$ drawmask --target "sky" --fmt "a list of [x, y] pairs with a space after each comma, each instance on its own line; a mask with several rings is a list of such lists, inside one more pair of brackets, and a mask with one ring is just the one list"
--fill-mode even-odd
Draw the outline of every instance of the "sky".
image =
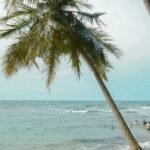
[[[111, 36], [115, 40], [114, 42], [123, 51], [123, 56], [118, 60], [111, 56], [110, 57], [111, 62], [115, 68], [108, 73], [109, 80], [106, 83], [106, 84], [110, 92], [115, 100], [122, 101], [126, 100], [129, 101], [135, 100], [136, 101], [146, 101], [144, 100], [150, 101], [150, 58], [149, 60], [150, 52], [150, 18], [146, 11], [142, 0], [101, 0], [89, 0], [87, 1], [93, 5], [92, 11], [106, 12], [106, 15], [102, 16], [101, 20], [106, 24], [104, 28]], [[21, 70], [19, 73], [8, 79], [2, 71], [2, 67], [0, 67], [0, 100], [104, 100], [103, 95], [92, 73], [85, 64], [82, 67], [82, 75], [80, 80], [75, 76], [70, 67], [66, 61], [62, 61], [62, 64], [58, 67], [57, 72], [56, 78], [51, 87], [50, 92], [46, 87], [45, 74], [42, 73], [34, 68], [31, 70]], [[0, 40], [0, 57], [1, 59], [6, 49], [9, 44], [9, 40]], [[0, 16], [4, 15], [4, 10], [0, 4]]]

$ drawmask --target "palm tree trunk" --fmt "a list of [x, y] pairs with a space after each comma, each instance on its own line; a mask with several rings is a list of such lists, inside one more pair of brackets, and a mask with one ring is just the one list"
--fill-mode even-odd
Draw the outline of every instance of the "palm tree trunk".
[[99, 85], [102, 90], [103, 93], [105, 97], [107, 102], [112, 110], [112, 112], [113, 112], [116, 119], [122, 131], [124, 136], [128, 142], [131, 150], [142, 150], [142, 149], [132, 134], [126, 123], [123, 118], [117, 107], [117, 106], [114, 101], [110, 94], [101, 77], [97, 69], [93, 63], [92, 62], [89, 56], [82, 50], [82, 52], [81, 53], [84, 58], [94, 74], [96, 79], [97, 79]]
[[143, 0], [146, 8], [150, 16], [150, 0]]

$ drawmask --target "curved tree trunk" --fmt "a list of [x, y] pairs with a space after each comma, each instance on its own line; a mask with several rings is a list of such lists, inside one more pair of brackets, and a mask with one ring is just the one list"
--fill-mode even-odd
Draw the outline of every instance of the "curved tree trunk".
[[101, 77], [97, 69], [90, 59], [87, 54], [82, 51], [81, 53], [84, 58], [88, 64], [95, 76], [95, 77], [97, 80], [101, 89], [102, 89], [102, 91], [105, 97], [107, 102], [112, 110], [112, 112], [113, 112], [116, 119], [122, 131], [124, 136], [128, 142], [131, 150], [142, 150], [142, 149], [132, 134], [126, 123], [123, 118], [113, 99], [110, 94]]
[[150, 0], [143, 0], [145, 6], [150, 16]]

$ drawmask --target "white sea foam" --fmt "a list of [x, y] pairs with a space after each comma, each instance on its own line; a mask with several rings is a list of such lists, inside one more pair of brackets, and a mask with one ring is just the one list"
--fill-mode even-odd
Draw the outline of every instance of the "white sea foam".
[[[150, 141], [145, 141], [147, 142], [140, 143], [140, 146], [144, 149], [150, 149]], [[120, 146], [119, 145], [118, 150], [130, 150], [129, 146]]]
[[150, 112], [150, 106], [138, 106], [134, 107], [129, 107], [126, 109], [122, 110], [122, 112], [129, 113], [133, 113], [146, 114]]
[[150, 110], [150, 106], [143, 106], [139, 107], [139, 108], [147, 110]]
[[111, 113], [113, 112], [109, 109], [103, 109], [105, 110], [101, 110], [101, 112], [107, 113]]
[[140, 108], [128, 108], [124, 110], [121, 111], [130, 113], [134, 112], [138, 113], [139, 109]]
[[[94, 110], [90, 108], [90, 109], [85, 108], [79, 109], [73, 108], [75, 109], [70, 109], [65, 111], [65, 112], [70, 113], [95, 113], [99, 112], [106, 113], [112, 113], [111, 109], [107, 108], [97, 108], [95, 109], [94, 107]], [[123, 110], [120, 109], [122, 112], [129, 113], [133, 113], [144, 114], [148, 114], [146, 113], [150, 112], [150, 106], [132, 106], [134, 107], [129, 107], [125, 109], [121, 109]]]
[[139, 144], [144, 148], [150, 149], [150, 141], [145, 142]]
[[107, 109], [93, 110], [79, 109], [74, 109], [70, 110], [67, 110], [64, 112], [69, 113], [96, 113], [100, 112], [105, 113], [111, 113], [112, 111]]
[[69, 113], [87, 113], [88, 111], [89, 110], [84, 110], [80, 109], [82, 110], [67, 110], [64, 112]]
[[91, 146], [87, 147], [83, 147], [82, 150], [97, 150], [103, 146], [101, 144], [97, 144], [97, 145], [93, 147], [94, 146], [90, 147]]

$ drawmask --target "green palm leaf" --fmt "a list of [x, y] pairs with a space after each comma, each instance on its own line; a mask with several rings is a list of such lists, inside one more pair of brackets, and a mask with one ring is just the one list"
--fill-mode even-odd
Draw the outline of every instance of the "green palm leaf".
[[95, 13], [83, 12], [80, 8], [84, 6], [90, 10], [91, 6], [83, 1], [79, 0], [23, 0], [6, 0], [6, 7], [17, 7], [12, 11], [10, 11], [8, 15], [0, 19], [1, 23], [5, 24], [5, 28], [0, 31], [0, 38], [8, 37], [12, 36], [13, 38], [16, 37], [15, 42], [8, 48], [7, 52], [4, 56], [3, 64], [5, 72], [9, 76], [16, 72], [21, 68], [26, 67], [30, 67], [34, 65], [38, 67], [38, 62], [36, 62], [37, 57], [38, 58], [42, 59], [46, 66], [47, 81], [47, 85], [51, 84], [53, 79], [55, 76], [57, 66], [60, 62], [60, 58], [64, 56], [68, 58], [70, 63], [72, 64], [72, 68], [79, 78], [81, 73], [80, 68], [82, 58], [86, 62], [85, 58], [82, 51], [90, 58], [92, 62], [97, 68], [99, 72], [104, 79], [107, 79], [106, 75], [106, 71], [112, 68], [108, 60], [107, 55], [109, 52], [116, 56], [120, 56], [120, 51], [115, 45], [111, 43], [111, 39], [109, 37], [102, 29], [102, 27], [99, 29], [89, 27], [84, 23], [96, 24], [101, 26], [103, 23], [99, 17], [105, 13]]

